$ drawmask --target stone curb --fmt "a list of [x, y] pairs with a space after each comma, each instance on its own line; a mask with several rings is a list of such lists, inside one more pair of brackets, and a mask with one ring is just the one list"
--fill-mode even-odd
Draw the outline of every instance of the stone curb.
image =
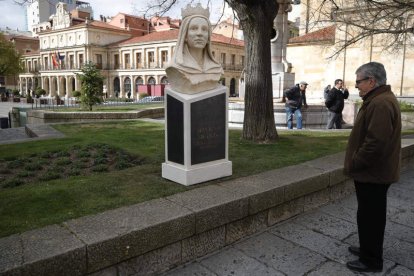
[[[339, 153], [300, 164], [255, 175], [198, 188], [170, 196], [68, 221], [58, 225], [53, 225], [0, 239], [0, 275], [146, 275], [163, 271], [212, 252], [285, 219], [343, 197], [353, 192], [353, 182], [342, 174], [344, 153]], [[414, 167], [414, 139], [403, 139], [402, 162], [403, 168]]]
[[138, 111], [122, 112], [57, 112], [41, 110], [27, 110], [27, 124], [45, 124], [52, 123], [75, 122], [84, 122], [106, 120], [121, 120], [128, 119], [151, 118], [159, 118], [164, 117], [164, 108], [150, 108]]

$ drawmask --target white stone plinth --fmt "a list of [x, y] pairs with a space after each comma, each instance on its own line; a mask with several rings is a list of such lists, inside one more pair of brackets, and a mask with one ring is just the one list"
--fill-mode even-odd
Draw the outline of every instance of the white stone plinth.
[[226, 87], [221, 86], [216, 89], [194, 94], [185, 94], [174, 91], [170, 88], [166, 88], [165, 93], [165, 146], [166, 162], [162, 164], [162, 177], [184, 185], [191, 185], [227, 176], [232, 175], [232, 162], [228, 160], [228, 92]]

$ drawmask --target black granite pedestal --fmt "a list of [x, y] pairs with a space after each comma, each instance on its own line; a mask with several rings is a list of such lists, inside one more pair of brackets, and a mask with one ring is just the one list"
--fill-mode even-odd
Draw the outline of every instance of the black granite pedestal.
[[166, 140], [165, 144], [166, 150], [166, 162], [162, 164], [162, 176], [166, 178], [184, 185], [191, 185], [222, 177], [232, 175], [232, 164], [228, 159], [228, 127], [227, 108], [228, 104], [227, 89], [222, 86], [217, 89], [195, 94], [187, 94], [179, 93], [167, 88], [165, 105], [166, 115], [166, 132], [165, 136]]

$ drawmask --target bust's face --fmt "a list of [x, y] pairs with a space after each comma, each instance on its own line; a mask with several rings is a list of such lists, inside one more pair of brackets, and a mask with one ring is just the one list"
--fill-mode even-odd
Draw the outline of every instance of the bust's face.
[[208, 22], [203, 18], [197, 17], [192, 19], [191, 19], [188, 30], [186, 38], [187, 43], [190, 48], [199, 48], [203, 49], [207, 44], [208, 43], [209, 27]]

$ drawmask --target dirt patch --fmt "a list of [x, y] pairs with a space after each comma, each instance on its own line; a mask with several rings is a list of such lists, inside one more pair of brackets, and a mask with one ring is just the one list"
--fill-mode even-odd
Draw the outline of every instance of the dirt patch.
[[53, 180], [54, 179], [67, 178], [79, 175], [88, 175], [100, 172], [108, 172], [116, 170], [120, 170], [139, 165], [144, 164], [144, 158], [128, 153], [123, 150], [107, 144], [100, 144], [96, 143], [80, 147], [73, 147], [66, 151], [49, 151], [37, 154], [33, 154], [28, 157], [20, 157], [4, 159], [0, 159], [0, 188], [10, 188], [36, 182]]

